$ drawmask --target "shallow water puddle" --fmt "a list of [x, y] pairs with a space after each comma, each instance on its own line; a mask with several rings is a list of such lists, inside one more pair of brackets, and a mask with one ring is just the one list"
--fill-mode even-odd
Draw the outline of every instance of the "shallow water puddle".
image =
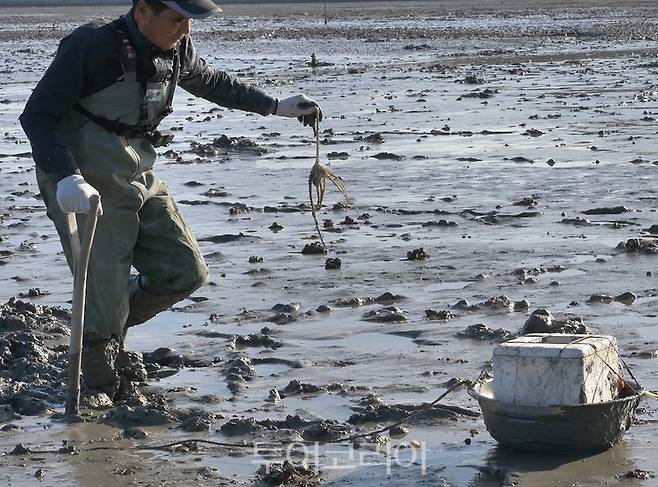
[[350, 407], [354, 404], [350, 398], [335, 394], [325, 393], [325, 394], [298, 396], [289, 396], [284, 398], [280, 404], [284, 407], [288, 414], [298, 414], [303, 417], [312, 417], [320, 419], [334, 419], [340, 421], [346, 421], [353, 412]]
[[255, 369], [258, 376], [263, 378], [267, 378], [271, 376], [280, 376], [286, 374], [284, 373], [288, 371], [292, 368], [289, 366], [284, 364], [270, 363], [261, 363], [253, 365], [254, 370]]
[[152, 386], [165, 391], [179, 391], [184, 395], [192, 398], [210, 394], [227, 398], [231, 397], [232, 393], [228, 388], [224, 379], [217, 368], [210, 367], [204, 368], [182, 368], [175, 374], [152, 383]]

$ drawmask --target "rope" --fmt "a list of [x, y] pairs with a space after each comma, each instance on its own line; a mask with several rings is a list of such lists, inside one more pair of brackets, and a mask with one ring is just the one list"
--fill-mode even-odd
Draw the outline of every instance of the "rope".
[[[199, 443], [222, 447], [238, 449], [251, 449], [267, 447], [275, 447], [284, 448], [292, 444], [299, 444], [312, 445], [316, 443], [331, 444], [350, 442], [356, 439], [370, 437], [383, 433], [410, 420], [433, 407], [447, 396], [464, 385], [471, 385], [472, 381], [464, 379], [452, 386], [433, 401], [396, 422], [385, 427], [372, 431], [333, 440], [313, 442], [304, 440], [300, 441], [264, 443], [260, 442], [229, 443], [197, 438], [180, 440], [160, 445], [133, 445], [131, 449], [142, 450], [167, 450], [176, 446], [184, 446]], [[101, 450], [125, 450], [125, 447], [102, 446], [80, 449], [76, 449], [70, 445], [56, 450], [34, 450], [18, 445], [11, 454], [23, 454], [27, 453], [46, 454], [53, 454], [94, 451]]]
[[[605, 366], [609, 368], [617, 378], [630, 387], [635, 395], [643, 395], [644, 390], [639, 383], [632, 373], [629, 366], [625, 362], [619, 355], [620, 360], [634, 381], [638, 389], [637, 389], [627, 381], [624, 378], [619, 372], [619, 370], [615, 370], [598, 352], [597, 348], [592, 344], [588, 344], [593, 350], [595, 355], [603, 362]], [[591, 337], [581, 337], [581, 338], [574, 340], [567, 344], [560, 350], [560, 354], [569, 346], [583, 341]]]
[[658, 393], [656, 393], [652, 391], [644, 390], [641, 395], [645, 397], [652, 398], [650, 399], [658, 400]]
[[[333, 444], [349, 442], [359, 438], [365, 438], [374, 436], [385, 432], [408, 421], [433, 407], [447, 396], [464, 385], [472, 384], [472, 381], [464, 379], [452, 386], [433, 401], [396, 422], [385, 427], [373, 431], [326, 441], [321, 441], [318, 443], [329, 444]], [[207, 440], [202, 440], [190, 439], [157, 446], [142, 446], [141, 449], [153, 449], [160, 450], [165, 449], [182, 444], [196, 442], [207, 443], [215, 445], [242, 448], [252, 448], [256, 446], [262, 447], [263, 443], [250, 443], [240, 444], [215, 442]], [[273, 443], [272, 446], [277, 446], [284, 447], [290, 444], [290, 442]], [[316, 442], [306, 441], [296, 441], [291, 443], [304, 444], [313, 444]]]
[[393, 428], [405, 423], [414, 417], [430, 409], [448, 395], [462, 386], [472, 384], [472, 381], [468, 380], [460, 380], [459, 382], [451, 387], [432, 402], [395, 423], [377, 430], [331, 441], [327, 441], [326, 443], [340, 443], [350, 441], [359, 438], [363, 438], [376, 435], [388, 431]]

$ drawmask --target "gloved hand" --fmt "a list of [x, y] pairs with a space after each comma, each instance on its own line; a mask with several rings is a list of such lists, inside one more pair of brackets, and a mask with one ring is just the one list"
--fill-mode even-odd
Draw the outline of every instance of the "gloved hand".
[[[97, 190], [86, 182], [84, 178], [78, 174], [74, 174], [60, 180], [57, 185], [56, 195], [57, 201], [61, 209], [65, 213], [89, 213], [91, 210], [91, 197], [95, 195], [100, 196]], [[99, 213], [102, 214], [102, 206], [99, 204]]]
[[315, 127], [315, 120], [318, 115], [318, 122], [322, 120], [322, 112], [317, 102], [309, 98], [303, 94], [298, 94], [293, 96], [282, 99], [277, 99], [277, 105], [273, 114], [279, 116], [292, 118], [297, 117], [300, 122], [305, 126], [310, 126]]

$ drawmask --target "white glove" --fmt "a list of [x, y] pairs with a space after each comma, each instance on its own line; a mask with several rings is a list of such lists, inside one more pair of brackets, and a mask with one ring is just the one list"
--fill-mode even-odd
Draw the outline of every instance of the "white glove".
[[293, 96], [282, 99], [277, 99], [278, 105], [273, 115], [292, 118], [315, 114], [316, 109], [321, 111], [318, 103], [302, 94], [298, 94]]
[[[61, 209], [65, 213], [89, 213], [91, 210], [91, 197], [95, 195], [100, 196], [97, 190], [86, 182], [81, 175], [75, 174], [64, 178], [58, 182], [56, 194], [57, 201]], [[102, 214], [102, 206], [99, 205], [99, 213]]]
[[305, 126], [310, 126], [315, 127], [315, 119], [317, 114], [319, 123], [322, 119], [322, 111], [317, 102], [309, 98], [303, 94], [298, 94], [293, 96], [282, 99], [277, 99], [277, 104], [273, 114], [279, 116], [292, 118], [297, 117], [300, 122]]

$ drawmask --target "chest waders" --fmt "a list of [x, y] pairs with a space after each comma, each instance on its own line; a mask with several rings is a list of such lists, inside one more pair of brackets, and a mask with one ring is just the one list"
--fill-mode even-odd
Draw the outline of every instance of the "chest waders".
[[[79, 100], [60, 124], [60, 128], [82, 175], [101, 195], [103, 214], [99, 218], [89, 265], [82, 366], [84, 379], [89, 387], [106, 391], [111, 397], [119, 386], [115, 363], [127, 327], [142, 323], [189, 295], [206, 280], [207, 269], [195, 238], [183, 220], [166, 185], [158, 179], [153, 170], [156, 154], [153, 142], [158, 142], [157, 126], [171, 111], [171, 103], [180, 71], [178, 52], [172, 58], [156, 57], [154, 63], [166, 63], [166, 69], [156, 69], [156, 77], [143, 85], [137, 78], [137, 54], [119, 20], [115, 24], [121, 41], [122, 77], [109, 87]], [[50, 218], [56, 226], [69, 266], [73, 266], [66, 216], [58, 206], [56, 198], [56, 183], [37, 168], [37, 181]], [[139, 272], [129, 287], [130, 273], [133, 266]], [[80, 229], [86, 224], [86, 216], [77, 214]]]

